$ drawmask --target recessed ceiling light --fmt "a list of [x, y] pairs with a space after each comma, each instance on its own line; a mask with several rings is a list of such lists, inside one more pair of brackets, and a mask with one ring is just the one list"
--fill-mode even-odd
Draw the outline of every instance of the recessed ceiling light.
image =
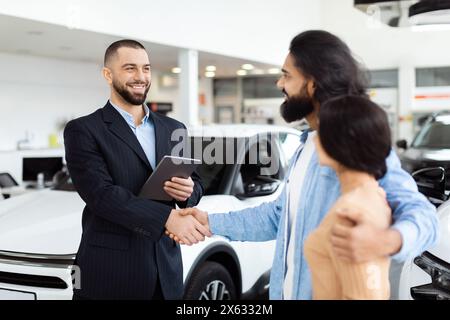
[[32, 30], [27, 32], [28, 35], [39, 36], [43, 34], [43, 33], [42, 31]]
[[239, 70], [235, 73], [239, 76], [243, 76], [247, 75], [247, 71], [245, 70]]
[[205, 71], [205, 76], [209, 78], [211, 78], [215, 77], [215, 72], [211, 71], [207, 71], [206, 73]]
[[205, 70], [208, 72], [215, 72], [216, 70], [216, 66], [212, 65], [208, 65], [210, 66], [207, 66]]
[[270, 74], [278, 74], [280, 73], [280, 69], [276, 68], [271, 68], [270, 70], [269, 68], [267, 72]]
[[251, 64], [244, 64], [240, 67], [244, 70], [253, 70], [254, 68], [255, 67]]
[[264, 70], [260, 69], [255, 69], [250, 73], [257, 75], [261, 75], [265, 73]]
[[172, 68], [172, 73], [177, 74], [181, 73], [181, 68], [177, 67], [173, 67], [175, 68]]

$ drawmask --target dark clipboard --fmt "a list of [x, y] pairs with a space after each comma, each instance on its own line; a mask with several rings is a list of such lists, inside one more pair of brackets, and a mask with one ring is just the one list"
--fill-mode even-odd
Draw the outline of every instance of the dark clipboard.
[[154, 200], [170, 201], [173, 199], [163, 190], [164, 183], [174, 177], [189, 178], [194, 171], [197, 165], [201, 164], [201, 161], [197, 159], [169, 156], [164, 156], [146, 182], [139, 193], [139, 197]]

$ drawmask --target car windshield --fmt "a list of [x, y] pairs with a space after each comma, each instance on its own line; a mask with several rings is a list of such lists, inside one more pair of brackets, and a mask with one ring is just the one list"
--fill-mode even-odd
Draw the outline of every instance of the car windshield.
[[[210, 195], [221, 194], [225, 184], [232, 171], [233, 167], [237, 163], [238, 150], [246, 143], [245, 139], [227, 138], [191, 137], [191, 152], [190, 157], [197, 158], [202, 160], [202, 164], [197, 167], [196, 171], [200, 177], [205, 190], [204, 195]], [[61, 191], [76, 191], [71, 179], [68, 175], [58, 182], [53, 189]], [[211, 154], [213, 159], [207, 159], [206, 154]]]
[[[203, 137], [193, 137], [191, 140], [191, 157], [201, 159], [202, 163], [197, 167], [196, 172], [200, 177], [205, 190], [204, 195], [208, 195], [221, 194], [221, 191], [229, 172], [232, 168], [234, 163], [236, 163], [237, 147], [236, 139], [213, 138]], [[226, 155], [225, 150], [229, 151], [231, 147], [235, 151], [232, 161], [227, 161], [223, 158]], [[207, 159], [206, 154], [211, 154], [213, 159]]]
[[76, 191], [71, 179], [67, 174], [67, 176], [63, 178], [58, 182], [56, 184], [53, 188], [53, 190], [64, 191]]
[[425, 125], [425, 126], [419, 133], [411, 146], [418, 148], [443, 149], [442, 148], [450, 149], [450, 122], [437, 121], [433, 121]]

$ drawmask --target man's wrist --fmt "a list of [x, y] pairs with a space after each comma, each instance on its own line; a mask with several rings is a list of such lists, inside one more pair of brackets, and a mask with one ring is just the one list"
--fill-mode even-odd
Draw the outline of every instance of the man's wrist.
[[383, 241], [384, 255], [389, 256], [395, 255], [396, 253], [400, 252], [400, 251], [402, 247], [402, 237], [401, 233], [397, 230], [393, 228], [387, 228], [382, 236]]
[[168, 228], [168, 224], [171, 223], [172, 217], [173, 219], [173, 214], [176, 214], [176, 209], [171, 209], [171, 210], [166, 221], [165, 226], [166, 230]]

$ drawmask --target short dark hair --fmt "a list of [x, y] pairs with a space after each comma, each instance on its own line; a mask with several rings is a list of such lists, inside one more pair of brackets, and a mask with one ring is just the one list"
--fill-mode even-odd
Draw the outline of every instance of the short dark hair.
[[109, 46], [106, 50], [104, 58], [104, 66], [106, 66], [110, 58], [117, 52], [119, 48], [125, 47], [146, 50], [144, 46], [139, 42], [134, 40], [128, 39], [124, 39], [115, 42], [110, 45]]
[[391, 137], [388, 119], [385, 111], [375, 103], [366, 97], [358, 96], [341, 96], [329, 100], [320, 107], [319, 114], [319, 138], [324, 150], [335, 160], [350, 169], [356, 170], [368, 173], [379, 179], [385, 175], [386, 171], [386, 158], [389, 154], [391, 149]]
[[298, 34], [291, 42], [289, 50], [295, 62], [295, 65], [306, 78], [314, 81], [315, 85], [314, 99], [321, 104], [333, 97], [344, 95], [365, 95], [368, 82], [363, 66], [356, 61], [347, 45], [338, 37], [328, 32], [320, 30], [310, 30]]

